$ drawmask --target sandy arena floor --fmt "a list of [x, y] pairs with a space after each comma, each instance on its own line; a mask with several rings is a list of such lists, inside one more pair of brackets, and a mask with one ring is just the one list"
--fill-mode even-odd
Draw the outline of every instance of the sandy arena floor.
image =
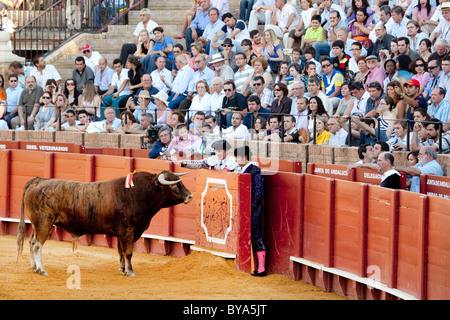
[[[43, 264], [50, 276], [46, 277], [35, 274], [30, 270], [28, 237], [25, 239], [23, 253], [16, 267], [16, 238], [12, 236], [0, 236], [0, 300], [42, 299], [67, 300], [109, 300], [113, 299], [126, 300], [136, 299], [141, 300], [157, 300], [161, 299], [178, 300], [344, 300], [344, 298], [335, 294], [322, 292], [319, 288], [301, 281], [295, 281], [286, 276], [270, 275], [264, 278], [255, 278], [236, 270], [232, 260], [217, 257], [205, 252], [195, 252], [184, 258], [178, 258], [170, 256], [159, 256], [142, 253], [134, 253], [132, 261], [137, 277], [123, 277], [118, 270], [118, 252], [114, 249], [93, 246], [89, 247], [79, 245], [74, 254], [72, 250], [72, 243], [48, 240], [43, 247]], [[80, 289], [73, 288], [76, 284], [73, 272], [67, 273], [69, 266], [78, 266], [80, 271]]]

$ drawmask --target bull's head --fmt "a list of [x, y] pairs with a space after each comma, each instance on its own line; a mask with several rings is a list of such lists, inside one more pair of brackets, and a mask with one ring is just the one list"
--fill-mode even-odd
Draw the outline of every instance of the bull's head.
[[182, 202], [186, 204], [192, 200], [192, 195], [188, 189], [183, 185], [182, 180], [177, 177], [190, 173], [189, 172], [183, 173], [174, 173], [170, 171], [166, 170], [159, 174], [156, 183], [165, 186], [170, 186], [172, 193], [171, 199], [167, 199], [169, 203], [177, 202], [174, 204], [177, 204]]

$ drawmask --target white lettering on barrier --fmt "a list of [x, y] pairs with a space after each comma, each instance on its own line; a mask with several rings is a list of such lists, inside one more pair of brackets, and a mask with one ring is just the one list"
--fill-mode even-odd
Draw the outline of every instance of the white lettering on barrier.
[[348, 171], [346, 170], [331, 169], [331, 174], [344, 176], [348, 176]]
[[37, 146], [35, 145], [26, 145], [26, 149], [29, 150], [38, 150]]
[[450, 182], [434, 180], [430, 179], [427, 179], [427, 185], [429, 185], [441, 187], [450, 188]]
[[370, 173], [364, 173], [364, 178], [371, 179], [376, 179], [381, 180], [381, 176], [380, 174]]
[[27, 150], [31, 150], [50, 151], [55, 151], [64, 152], [68, 152], [69, 150], [67, 146], [55, 146], [41, 145], [39, 146], [31, 144], [27, 144], [26, 147]]
[[320, 168], [316, 167], [314, 170], [314, 173], [324, 173], [324, 168]]

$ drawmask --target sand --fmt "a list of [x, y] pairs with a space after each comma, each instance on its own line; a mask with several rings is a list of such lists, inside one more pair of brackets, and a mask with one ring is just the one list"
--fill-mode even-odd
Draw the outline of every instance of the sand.
[[12, 236], [0, 236], [0, 300], [49, 300], [181, 300], [346, 300], [337, 294], [323, 292], [319, 288], [301, 281], [295, 281], [287, 276], [271, 274], [263, 278], [252, 277], [235, 269], [233, 260], [218, 257], [206, 252], [195, 252], [183, 258], [134, 252], [132, 262], [136, 277], [124, 277], [118, 270], [118, 252], [114, 249], [95, 246], [80, 246], [72, 253], [72, 243], [48, 240], [43, 247], [43, 263], [49, 276], [45, 277], [33, 273], [30, 267], [28, 237], [25, 240], [23, 253], [16, 266], [16, 238]]

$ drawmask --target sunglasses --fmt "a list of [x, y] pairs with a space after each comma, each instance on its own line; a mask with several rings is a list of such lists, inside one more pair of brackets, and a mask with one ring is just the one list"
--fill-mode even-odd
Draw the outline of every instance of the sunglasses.
[[13, 82], [17, 82], [17, 80], [10, 79], [9, 81], [15, 83]]
[[232, 47], [232, 45], [227, 44], [223, 44], [225, 45], [222, 45], [222, 47]]
[[223, 89], [225, 93], [226, 92], [230, 92], [233, 90], [231, 89]]
[[272, 90], [274, 91], [283, 91], [281, 89], [277, 88], [277, 89]]
[[424, 64], [416, 64], [415, 67], [424, 67]]
[[50, 99], [52, 98], [48, 96], [44, 96], [41, 98], [46, 99]]
[[331, 65], [332, 64], [326, 64], [322, 65], [322, 68], [325, 68]]
[[76, 84], [74, 83], [67, 83], [66, 86], [73, 86]]
[[253, 86], [260, 86], [263, 84], [261, 83], [253, 83]]
[[83, 53], [89, 53], [90, 51], [91, 50], [87, 50], [83, 51]]
[[[438, 67], [439, 66], [429, 66], [428, 69], [431, 70], [432, 70]], [[416, 66], [417, 66], [417, 65], [416, 64]]]

